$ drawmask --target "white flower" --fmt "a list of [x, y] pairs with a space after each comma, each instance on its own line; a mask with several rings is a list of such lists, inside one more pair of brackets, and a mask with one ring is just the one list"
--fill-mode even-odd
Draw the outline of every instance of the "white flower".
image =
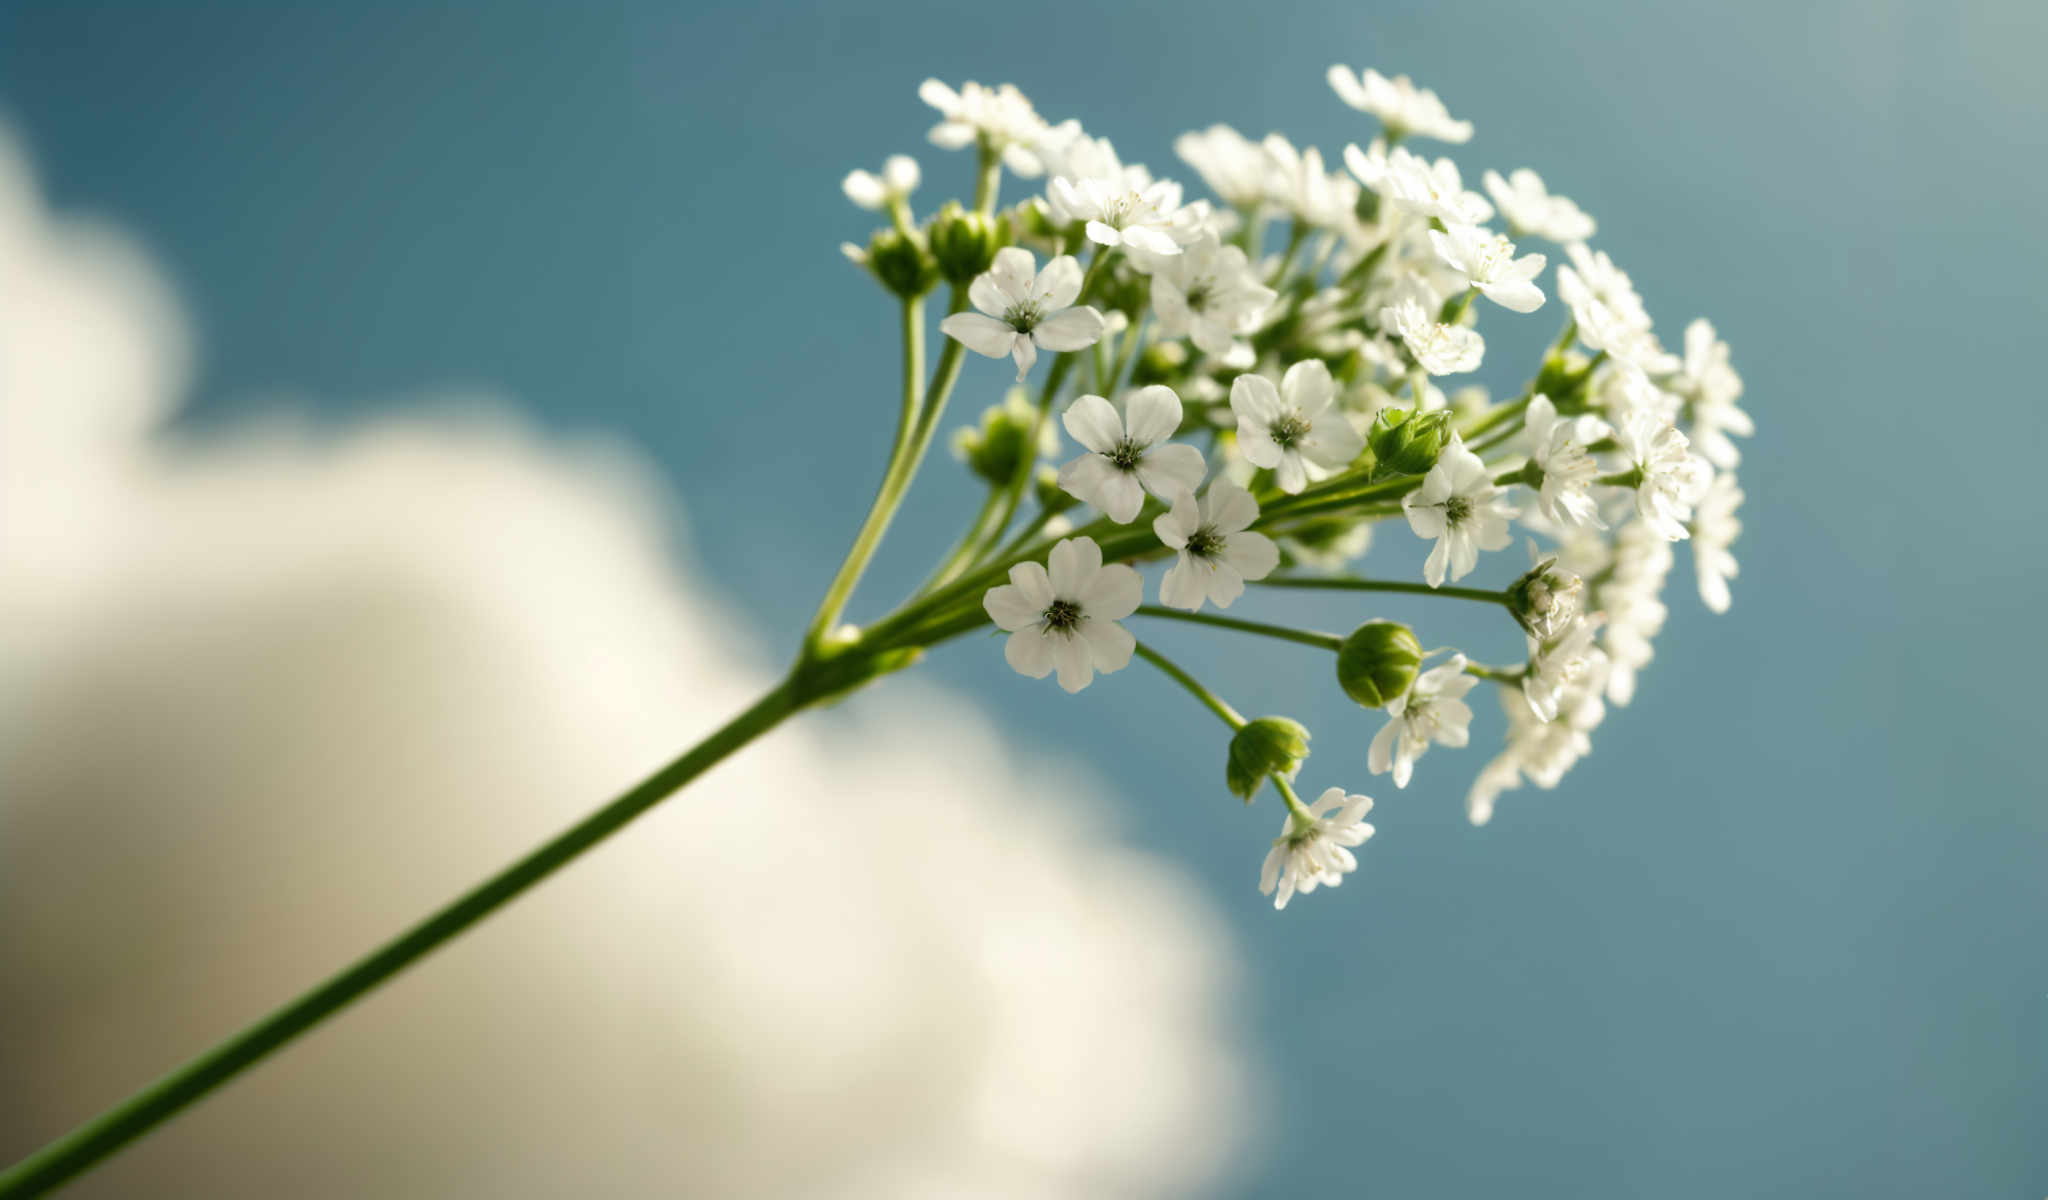
[[903, 203], [920, 184], [921, 174], [917, 161], [905, 155], [892, 155], [885, 161], [882, 173], [878, 176], [863, 170], [855, 170], [846, 176], [841, 187], [850, 201], [862, 209], [878, 211]]
[[1717, 474], [1699, 502], [1691, 527], [1697, 583], [1703, 603], [1714, 613], [1725, 613], [1732, 604], [1728, 581], [1738, 574], [1738, 564], [1730, 549], [1742, 528], [1734, 513], [1745, 498], [1733, 473]]
[[1736, 403], [1743, 391], [1743, 383], [1731, 366], [1729, 346], [1718, 338], [1712, 325], [1703, 317], [1690, 322], [1685, 331], [1683, 360], [1678, 375], [1666, 384], [1691, 404], [1692, 418], [1691, 439], [1708, 461], [1722, 470], [1731, 470], [1740, 463], [1740, 454], [1729, 435], [1745, 437], [1754, 435], [1754, 422]]
[[1550, 519], [1564, 525], [1605, 527], [1589, 489], [1599, 474], [1599, 466], [1586, 447], [1608, 435], [1606, 424], [1591, 416], [1560, 418], [1548, 396], [1538, 394], [1532, 398], [1525, 412], [1525, 428], [1531, 444], [1531, 458], [1544, 475], [1539, 490], [1539, 509]]
[[1368, 68], [1355, 77], [1345, 65], [1333, 65], [1327, 72], [1328, 81], [1342, 102], [1351, 107], [1379, 118], [1391, 141], [1410, 135], [1458, 144], [1468, 141], [1474, 132], [1472, 122], [1451, 118], [1445, 106], [1433, 90], [1417, 88], [1406, 74], [1389, 79]]
[[1090, 451], [1062, 466], [1057, 477], [1061, 490], [1093, 505], [1119, 524], [1131, 522], [1142, 508], [1146, 490], [1169, 501], [1182, 490], [1198, 488], [1207, 470], [1203, 452], [1192, 446], [1168, 443], [1182, 421], [1182, 407], [1176, 393], [1161, 384], [1140, 388], [1127, 399], [1125, 418], [1102, 396], [1082, 395], [1065, 412], [1062, 422], [1069, 434]]
[[1284, 492], [1299, 493], [1309, 480], [1349, 465], [1364, 448], [1364, 439], [1342, 412], [1332, 408], [1337, 386], [1321, 359], [1304, 359], [1287, 370], [1278, 389], [1261, 375], [1239, 375], [1232, 384], [1229, 404], [1238, 421], [1237, 440], [1238, 450], [1253, 466], [1274, 471], [1276, 483]]
[[1017, 378], [1020, 382], [1035, 361], [1037, 349], [1060, 352], [1080, 350], [1097, 342], [1106, 326], [1103, 316], [1090, 306], [1073, 306], [1082, 285], [1082, 272], [1072, 255], [1055, 258], [1033, 277], [1035, 261], [1029, 250], [1009, 246], [996, 253], [990, 270], [972, 280], [968, 295], [978, 313], [955, 313], [942, 320], [941, 331], [976, 352], [993, 358], [1011, 354], [1018, 367]]
[[1625, 327], [1648, 329], [1652, 322], [1630, 277], [1616, 265], [1604, 251], [1596, 252], [1582, 242], [1567, 245], [1567, 252], [1576, 276], [1593, 299], [1606, 306]]
[[1174, 143], [1176, 154], [1199, 174], [1205, 184], [1226, 203], [1240, 209], [1253, 210], [1267, 201], [1273, 189], [1275, 163], [1262, 146], [1249, 140], [1228, 125], [1217, 124], [1204, 131], [1181, 134]]
[[1387, 153], [1376, 143], [1371, 154], [1360, 150], [1355, 144], [1346, 146], [1345, 163], [1359, 182], [1399, 209], [1423, 218], [1437, 218], [1447, 226], [1455, 224], [1481, 225], [1493, 215], [1493, 208], [1482, 196], [1465, 190], [1456, 163], [1445, 157], [1432, 163], [1400, 146]]
[[1244, 251], [1209, 236], [1187, 247], [1184, 252], [1167, 261], [1153, 277], [1151, 299], [1159, 320], [1159, 333], [1166, 338], [1187, 337], [1206, 354], [1223, 361], [1244, 359], [1243, 365], [1249, 365], [1249, 347], [1238, 339], [1257, 330], [1260, 320], [1278, 295], [1260, 282]]
[[1142, 600], [1142, 581], [1135, 570], [1124, 564], [1103, 565], [1100, 548], [1091, 538], [1079, 537], [1057, 542], [1049, 556], [1050, 571], [1036, 562], [1018, 563], [1009, 570], [1010, 583], [992, 588], [984, 595], [984, 608], [999, 628], [1010, 633], [1004, 657], [1015, 670], [1031, 678], [1042, 678], [1056, 670], [1060, 686], [1071, 694], [1089, 685], [1095, 672], [1112, 673], [1127, 665], [1136, 644], [1132, 635], [1116, 623], [1134, 612]]
[[1374, 738], [1368, 750], [1368, 766], [1374, 775], [1392, 772], [1396, 786], [1404, 789], [1412, 776], [1414, 764], [1433, 742], [1455, 748], [1467, 745], [1472, 712], [1462, 698], [1479, 680], [1465, 673], [1468, 661], [1462, 653], [1417, 677], [1406, 692], [1388, 702], [1389, 721]]
[[1482, 176], [1483, 185], [1498, 207], [1501, 214], [1516, 234], [1532, 234], [1558, 244], [1583, 242], [1592, 237], [1596, 229], [1595, 221], [1567, 197], [1549, 194], [1540, 176], [1530, 168], [1518, 168], [1505, 179], [1489, 168]]
[[1674, 542], [1689, 537], [1686, 525], [1691, 519], [1693, 506], [1711, 480], [1711, 467], [1693, 454], [1683, 433], [1651, 411], [1637, 409], [1618, 427], [1616, 437], [1625, 455], [1641, 476], [1635, 487], [1635, 511], [1652, 530]]
[[927, 79], [919, 88], [920, 99], [940, 111], [944, 119], [929, 132], [929, 141], [944, 149], [960, 149], [980, 141], [1001, 154], [1008, 169], [1023, 177], [1037, 177], [1043, 166], [1031, 147], [1046, 133], [1046, 125], [1020, 91], [1008, 83], [992, 89], [969, 80], [956, 92], [938, 79]]
[[1437, 320], [1438, 313], [1430, 308], [1425, 295], [1407, 294], [1379, 312], [1379, 325], [1383, 331], [1399, 337], [1419, 366], [1431, 376], [1474, 371], [1484, 358], [1484, 340], [1476, 331], [1463, 326], [1442, 323]]
[[1199, 503], [1191, 490], [1179, 493], [1169, 511], [1156, 518], [1152, 527], [1165, 545], [1178, 551], [1178, 559], [1161, 580], [1160, 603], [1197, 612], [1207, 600], [1225, 609], [1243, 592], [1245, 581], [1262, 579], [1278, 565], [1279, 550], [1271, 539], [1248, 528], [1259, 516], [1257, 501], [1245, 489], [1225, 478], [1213, 481]]
[[1516, 511], [1505, 499], [1506, 493], [1495, 485], [1486, 464], [1454, 434], [1419, 487], [1403, 497], [1402, 506], [1412, 530], [1420, 537], [1437, 539], [1425, 565], [1425, 580], [1432, 588], [1441, 586], [1447, 578], [1456, 582], [1475, 568], [1479, 550], [1499, 550], [1511, 541], [1508, 524]]
[[1275, 840], [1263, 864], [1260, 888], [1261, 894], [1275, 894], [1275, 909], [1283, 909], [1296, 893], [1307, 894], [1324, 885], [1335, 887], [1341, 883], [1344, 875], [1356, 869], [1356, 858], [1348, 848], [1361, 845], [1373, 835], [1375, 827], [1362, 821], [1374, 804], [1364, 795], [1346, 795], [1341, 787], [1326, 790], [1314, 805], [1288, 812], [1282, 835]]
[[1348, 229], [1355, 223], [1355, 208], [1358, 197], [1357, 184], [1341, 173], [1326, 171], [1319, 150], [1311, 147], [1299, 151], [1278, 133], [1268, 135], [1262, 144], [1272, 166], [1270, 198], [1306, 225], [1327, 229]]
[[1530, 637], [1529, 642], [1530, 659], [1521, 683], [1521, 693], [1533, 714], [1548, 722], [1557, 718], [1561, 701], [1566, 689], [1597, 672], [1603, 676], [1608, 669], [1606, 655], [1595, 643], [1596, 636], [1605, 619], [1603, 615], [1595, 614], [1577, 619], [1564, 633], [1546, 642]]
[[1105, 247], [1129, 246], [1160, 255], [1177, 255], [1181, 247], [1172, 235], [1181, 206], [1181, 185], [1170, 181], [1147, 182], [1136, 186], [1137, 180], [1090, 177], [1078, 179], [1054, 178], [1048, 191], [1048, 207], [1061, 222], [1084, 222], [1088, 239]]
[[1431, 229], [1427, 234], [1439, 257], [1491, 301], [1518, 313], [1529, 313], [1541, 307], [1546, 297], [1533, 281], [1548, 261], [1542, 253], [1515, 258], [1515, 245], [1506, 237], [1472, 225], [1453, 225], [1442, 231]]
[[1634, 693], [1637, 671], [1653, 659], [1653, 640], [1669, 615], [1660, 595], [1674, 560], [1669, 541], [1643, 520], [1629, 521], [1617, 532], [1610, 578], [1599, 587], [1599, 602], [1608, 619], [1602, 644], [1612, 662], [1605, 695], [1617, 705], [1628, 705]]
[[1501, 704], [1509, 724], [1505, 750], [1482, 769], [1467, 797], [1468, 818], [1476, 826], [1490, 821], [1499, 792], [1520, 787], [1524, 776], [1544, 790], [1555, 788], [1573, 765], [1591, 751], [1590, 732], [1602, 722], [1606, 711], [1600, 697], [1603, 688], [1607, 685], [1605, 658], [1589, 660], [1588, 670], [1564, 687], [1557, 697], [1556, 716], [1548, 722], [1534, 715], [1523, 695], [1506, 688], [1499, 689]]

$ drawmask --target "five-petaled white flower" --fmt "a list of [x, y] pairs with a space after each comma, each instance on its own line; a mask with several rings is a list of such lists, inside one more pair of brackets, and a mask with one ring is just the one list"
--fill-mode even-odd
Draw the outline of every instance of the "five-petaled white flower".
[[1484, 340], [1478, 332], [1469, 328], [1437, 321], [1438, 313], [1427, 305], [1428, 296], [1410, 291], [1379, 311], [1379, 321], [1382, 331], [1398, 337], [1421, 368], [1431, 376], [1466, 372], [1477, 369], [1484, 356]]
[[1616, 438], [1639, 477], [1635, 485], [1635, 511], [1650, 528], [1672, 542], [1688, 537], [1687, 523], [1691, 520], [1693, 506], [1711, 482], [1712, 469], [1704, 460], [1692, 454], [1687, 438], [1673, 425], [1648, 409], [1638, 409], [1627, 416], [1616, 431]]
[[849, 200], [862, 209], [876, 211], [892, 208], [904, 202], [920, 185], [921, 173], [917, 162], [908, 156], [898, 154], [887, 159], [879, 176], [863, 170], [851, 171], [844, 180], [842, 188]]
[[1483, 185], [1515, 235], [1531, 234], [1561, 245], [1587, 241], [1595, 234], [1595, 221], [1568, 198], [1550, 193], [1539, 175], [1530, 168], [1517, 168], [1506, 179], [1490, 168], [1482, 176]]
[[1026, 97], [1011, 83], [989, 88], [969, 80], [956, 91], [937, 79], [927, 79], [919, 88], [920, 99], [940, 111], [944, 119], [929, 132], [929, 141], [943, 149], [960, 149], [978, 142], [999, 153], [1010, 170], [1023, 177], [1037, 177], [1042, 171], [1042, 163], [1031, 148], [1048, 130]]
[[1506, 237], [1473, 225], [1448, 225], [1444, 231], [1429, 230], [1427, 235], [1441, 260], [1466, 279], [1469, 285], [1497, 304], [1519, 313], [1533, 312], [1544, 304], [1545, 296], [1533, 281], [1546, 265], [1546, 255], [1531, 254], [1516, 258], [1514, 244]]
[[1485, 463], [1454, 434], [1419, 487], [1405, 495], [1401, 505], [1415, 535], [1437, 540], [1423, 568], [1426, 582], [1433, 588], [1461, 578], [1475, 568], [1479, 550], [1495, 551], [1510, 544], [1509, 519], [1516, 514], [1503, 489], [1496, 486]]
[[1267, 201], [1273, 189], [1275, 165], [1262, 146], [1251, 141], [1228, 125], [1217, 124], [1204, 131], [1184, 133], [1174, 141], [1175, 153], [1195, 170], [1212, 191], [1227, 204], [1240, 209], [1253, 210]]
[[1531, 443], [1531, 458], [1542, 473], [1538, 503], [1542, 513], [1560, 524], [1606, 528], [1590, 489], [1599, 474], [1598, 465], [1587, 448], [1608, 435], [1607, 425], [1589, 414], [1570, 418], [1560, 417], [1548, 396], [1534, 395], [1525, 411], [1525, 430]]
[[1479, 681], [1466, 673], [1468, 661], [1462, 653], [1417, 677], [1406, 692], [1388, 702], [1389, 721], [1374, 738], [1368, 750], [1368, 767], [1374, 775], [1392, 772], [1396, 786], [1404, 789], [1412, 776], [1413, 766], [1432, 742], [1456, 748], [1467, 744], [1472, 713], [1462, 697]]
[[1345, 65], [1334, 65], [1328, 69], [1326, 78], [1340, 99], [1350, 107], [1379, 118], [1390, 140], [1412, 135], [1459, 145], [1469, 140], [1475, 130], [1471, 121], [1452, 119], [1442, 101], [1432, 89], [1418, 88], [1406, 74], [1389, 79], [1369, 68], [1355, 77]]
[[1363, 820], [1374, 804], [1369, 796], [1346, 794], [1341, 787], [1327, 789], [1313, 805], [1289, 811], [1281, 836], [1274, 841], [1262, 867], [1260, 893], [1275, 895], [1275, 909], [1284, 909], [1295, 893], [1308, 894], [1320, 886], [1339, 886], [1344, 875], [1356, 869], [1357, 861], [1349, 848], [1361, 845], [1374, 834], [1374, 827]]
[[1738, 564], [1730, 548], [1742, 529], [1734, 514], [1744, 499], [1734, 474], [1724, 472], [1716, 475], [1699, 501], [1692, 525], [1695, 573], [1702, 602], [1714, 613], [1725, 613], [1731, 605], [1731, 595], [1728, 581], [1738, 574]]
[[1054, 178], [1048, 190], [1049, 208], [1060, 221], [1083, 222], [1087, 239], [1105, 247], [1129, 246], [1156, 255], [1177, 255], [1181, 247], [1172, 235], [1182, 206], [1180, 184], [1166, 180], [1088, 177], [1078, 179]]
[[1169, 511], [1155, 519], [1153, 528], [1165, 546], [1178, 551], [1178, 559], [1161, 580], [1160, 599], [1166, 605], [1198, 612], [1207, 600], [1225, 609], [1243, 592], [1245, 581], [1262, 579], [1278, 565], [1279, 551], [1272, 539], [1248, 529], [1260, 513], [1255, 499], [1243, 488], [1227, 479], [1217, 478], [1199, 502], [1191, 490], [1179, 493]]
[[1238, 339], [1256, 330], [1263, 315], [1277, 298], [1277, 292], [1261, 283], [1241, 247], [1222, 244], [1212, 234], [1187, 247], [1184, 252], [1166, 261], [1153, 277], [1151, 299], [1159, 320], [1159, 332], [1167, 338], [1188, 337], [1201, 351], [1219, 360], [1250, 366], [1250, 347]]
[[1494, 210], [1484, 197], [1464, 189], [1459, 169], [1450, 158], [1440, 158], [1433, 163], [1399, 146], [1387, 153], [1376, 142], [1370, 154], [1353, 144], [1346, 147], [1344, 161], [1357, 180], [1400, 210], [1425, 218], [1436, 218], [1447, 226], [1455, 224], [1479, 225], [1490, 219]]
[[1530, 658], [1521, 682], [1522, 694], [1532, 713], [1541, 720], [1550, 721], [1558, 717], [1561, 699], [1569, 688], [1595, 675], [1603, 678], [1608, 668], [1606, 655], [1595, 643], [1596, 636], [1605, 619], [1604, 613], [1580, 616], [1561, 634], [1545, 642], [1532, 637], [1528, 638]]
[[1183, 490], [1198, 488], [1206, 472], [1206, 458], [1196, 447], [1168, 442], [1182, 421], [1182, 406], [1175, 392], [1161, 384], [1136, 390], [1126, 401], [1124, 418], [1104, 397], [1089, 394], [1077, 398], [1064, 414], [1063, 423], [1069, 434], [1090, 451], [1065, 464], [1058, 473], [1058, 485], [1069, 494], [1095, 506], [1119, 524], [1131, 522], [1141, 509], [1146, 491], [1170, 501]]
[[1272, 470], [1279, 488], [1288, 493], [1299, 493], [1311, 478], [1322, 478], [1324, 472], [1348, 466], [1364, 448], [1364, 438], [1341, 411], [1332, 408], [1338, 390], [1325, 362], [1312, 358], [1296, 363], [1287, 370], [1278, 389], [1261, 375], [1238, 375], [1231, 388], [1230, 406], [1238, 422], [1237, 448], [1253, 466]]
[[1736, 404], [1743, 391], [1743, 382], [1731, 366], [1729, 345], [1719, 339], [1711, 323], [1701, 317], [1688, 324], [1684, 337], [1684, 352], [1679, 374], [1665, 384], [1690, 403], [1692, 419], [1690, 437], [1703, 456], [1721, 470], [1731, 470], [1740, 464], [1740, 453], [1729, 436], [1750, 437], [1756, 430], [1751, 417]]
[[1276, 133], [1267, 136], [1262, 143], [1272, 169], [1270, 198], [1306, 225], [1325, 229], [1345, 229], [1356, 223], [1355, 208], [1358, 198], [1357, 184], [1339, 172], [1326, 171], [1319, 149], [1312, 147], [1298, 150], [1284, 137]]
[[1106, 319], [1090, 305], [1074, 306], [1084, 278], [1073, 256], [1059, 256], [1034, 275], [1035, 260], [1028, 250], [1009, 246], [996, 253], [990, 270], [972, 280], [968, 296], [979, 313], [959, 312], [942, 320], [941, 331], [976, 352], [991, 357], [1012, 356], [1017, 364], [1017, 379], [1021, 381], [1035, 361], [1038, 348], [1056, 352], [1080, 350], [1095, 343], [1103, 333]]
[[1100, 547], [1089, 537], [1062, 539], [1050, 552], [1049, 569], [1035, 562], [1018, 563], [1009, 570], [1010, 583], [992, 588], [984, 595], [984, 608], [999, 628], [1010, 633], [1005, 650], [1006, 661], [1020, 673], [1038, 679], [1057, 671], [1059, 686], [1071, 693], [1087, 687], [1096, 672], [1111, 673], [1125, 667], [1133, 652], [1136, 639], [1116, 622], [1134, 613], [1142, 599], [1142, 580], [1134, 569], [1124, 564], [1103, 565]]

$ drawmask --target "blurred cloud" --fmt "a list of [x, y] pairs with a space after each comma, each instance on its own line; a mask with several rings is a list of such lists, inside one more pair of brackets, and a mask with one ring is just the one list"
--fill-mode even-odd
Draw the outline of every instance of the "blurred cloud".
[[[678, 569], [654, 484], [618, 451], [549, 444], [472, 404], [461, 414], [325, 434], [288, 421], [204, 437], [159, 431], [187, 380], [188, 341], [174, 296], [118, 232], [45, 214], [23, 156], [0, 129], [0, 1074], [0, 1160], [10, 1160], [303, 988], [583, 813], [747, 702], [772, 682], [743, 625]], [[1098, 789], [1040, 753], [1016, 753], [961, 699], [895, 682], [838, 714], [781, 730], [497, 918], [86, 1179], [80, 1195], [359, 1196], [622, 1194], [1067, 1197], [1181, 1194], [1217, 1176], [1247, 1115], [1225, 935], [1187, 881], [1109, 829]]]

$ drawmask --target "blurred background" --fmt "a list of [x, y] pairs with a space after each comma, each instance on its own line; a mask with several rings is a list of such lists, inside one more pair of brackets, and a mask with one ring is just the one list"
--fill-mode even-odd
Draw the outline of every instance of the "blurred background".
[[[838, 192], [844, 172], [908, 151], [926, 167], [920, 207], [968, 189], [966, 159], [927, 147], [919, 80], [1007, 82], [1169, 175], [1173, 135], [1219, 121], [1336, 150], [1370, 130], [1322, 81], [1331, 61], [1412, 74], [1479, 127], [1464, 168], [1532, 166], [1587, 208], [1668, 335], [1706, 314], [1731, 344], [1760, 433], [1744, 446], [1742, 569], [1730, 615], [1705, 614], [1681, 565], [1655, 664], [1561, 789], [1510, 792], [1485, 830], [1468, 827], [1461, 798], [1499, 729], [1489, 710], [1469, 752], [1435, 751], [1399, 794], [1363, 767], [1377, 719], [1348, 704], [1318, 658], [1172, 628], [1156, 640], [1247, 712], [1291, 712], [1317, 732], [1303, 784], [1373, 792], [1378, 833], [1350, 882], [1275, 914], [1254, 885], [1280, 810], [1230, 799], [1208, 718], [1142, 670], [1070, 696], [1019, 679], [978, 639], [750, 752], [507, 912], [80, 1183], [78, 1195], [1256, 1196], [1332, 1187], [1391, 1196], [2037, 1196], [2048, 1193], [2048, 831], [2039, 737], [2039, 382], [2048, 8], [2015, 0], [1944, 3], [1081, 5], [0, 4], [0, 1160], [10, 1161], [309, 984], [574, 817], [746, 702], [784, 659], [870, 496], [894, 414], [894, 316], [835, 247], [872, 227]], [[943, 457], [926, 469], [851, 616], [872, 615], [922, 575], [976, 497]], [[1333, 628], [1385, 614], [1479, 649], [1500, 633], [1429, 605], [1288, 600], [1265, 608]], [[998, 398], [1009, 371], [972, 360], [949, 426]], [[1421, 555], [1391, 526], [1374, 552], [1404, 571]]]

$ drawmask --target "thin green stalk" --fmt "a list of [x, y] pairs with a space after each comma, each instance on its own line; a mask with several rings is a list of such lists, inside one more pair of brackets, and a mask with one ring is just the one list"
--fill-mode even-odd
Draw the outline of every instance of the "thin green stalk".
[[0, 1173], [0, 1200], [10, 1200], [44, 1194], [83, 1172], [327, 1018], [538, 883], [730, 755], [805, 707], [810, 699], [789, 680], [635, 787], [353, 965]]
[[1310, 228], [1306, 222], [1296, 218], [1291, 225], [1287, 244], [1272, 275], [1267, 281], [1267, 286], [1277, 288], [1286, 275], [1292, 262], [1306, 238]]
[[1511, 602], [1506, 592], [1453, 586], [1432, 587], [1423, 582], [1376, 580], [1345, 576], [1270, 576], [1253, 582], [1260, 586], [1310, 590], [1336, 590], [1445, 596], [1505, 605]]
[[1179, 684], [1234, 730], [1243, 728], [1248, 722], [1234, 708], [1213, 693], [1183, 669], [1142, 642], [1136, 642], [1135, 653], [1149, 662]]
[[984, 140], [978, 144], [979, 157], [974, 204], [975, 211], [986, 216], [993, 212], [999, 192], [1001, 165], [1001, 156]]
[[1343, 639], [1333, 634], [1304, 630], [1206, 613], [1192, 612], [1146, 604], [1135, 611], [1140, 615], [1170, 619], [1246, 632], [1334, 651], [1341, 648]]

